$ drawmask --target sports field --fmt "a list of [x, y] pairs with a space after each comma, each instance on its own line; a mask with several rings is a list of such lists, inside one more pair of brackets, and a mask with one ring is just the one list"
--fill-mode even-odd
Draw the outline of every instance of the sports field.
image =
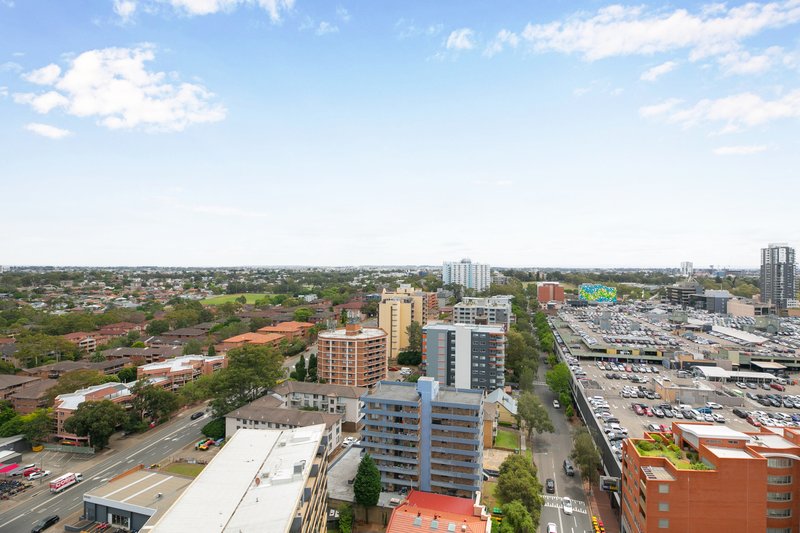
[[256, 300], [264, 298], [267, 294], [259, 293], [245, 293], [241, 294], [229, 294], [216, 296], [202, 300], [201, 303], [207, 305], [220, 305], [227, 302], [232, 302], [244, 295], [248, 304], [254, 304]]

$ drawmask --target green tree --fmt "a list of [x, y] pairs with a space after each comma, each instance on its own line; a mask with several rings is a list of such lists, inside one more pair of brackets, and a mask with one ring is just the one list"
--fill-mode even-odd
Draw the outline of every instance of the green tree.
[[547, 371], [545, 376], [545, 380], [549, 387], [554, 393], [559, 394], [563, 392], [569, 393], [570, 389], [570, 374], [569, 369], [565, 363], [557, 363], [552, 369]]
[[214, 345], [215, 344], [210, 344], [208, 350], [207, 355], [210, 357], [216, 356], [216, 349]]
[[527, 456], [514, 454], [507, 457], [500, 466], [498, 479], [494, 495], [504, 504], [508, 504], [514, 501], [519, 501], [530, 514], [534, 527], [538, 526], [543, 501], [541, 484], [538, 480], [536, 467], [530, 462]]
[[125, 383], [136, 380], [137, 376], [137, 367], [125, 367], [117, 373], [117, 376], [121, 382]]
[[217, 440], [225, 437], [225, 418], [217, 418], [206, 424], [201, 430], [204, 436]]
[[203, 355], [203, 344], [199, 340], [195, 339], [191, 339], [184, 345], [182, 351], [183, 355]]
[[317, 367], [317, 356], [315, 353], [311, 353], [308, 362], [308, 367], [306, 381], [311, 382], [318, 382]]
[[533, 522], [531, 515], [522, 503], [518, 500], [514, 500], [506, 504], [502, 505], [503, 519], [497, 533], [536, 533], [536, 527]]
[[0, 437], [4, 438], [14, 436], [23, 433], [23, 429], [24, 425], [21, 416], [17, 415], [3, 423], [0, 427]]
[[375, 301], [371, 301], [363, 304], [361, 308], [361, 313], [371, 318], [377, 316], [379, 304]]
[[345, 326], [348, 322], [348, 315], [346, 310], [342, 309], [340, 314], [339, 321], [339, 322], [341, 326]]
[[200, 376], [197, 380], [187, 383], [179, 389], [178, 394], [179, 401], [183, 405], [191, 404], [209, 399], [213, 396], [212, 390], [212, 386], [215, 375]]
[[141, 341], [136, 341], [138, 342], [134, 342], [131, 346], [133, 348], [144, 348], [146, 347], [145, 343]]
[[419, 322], [413, 321], [406, 327], [409, 341], [408, 349], [409, 351], [421, 353], [422, 349], [422, 328]]
[[227, 353], [228, 367], [214, 374], [211, 385], [213, 397], [212, 405], [214, 409], [215, 416], [222, 417], [233, 410], [253, 401], [261, 396], [276, 384], [277, 380], [284, 376], [282, 365], [283, 358], [269, 347], [246, 345], [232, 350]]
[[0, 374], [15, 374], [17, 370], [17, 369], [12, 363], [4, 361], [0, 361]]
[[238, 297], [237, 297], [235, 301], [243, 305], [247, 303], [247, 298], [244, 294]]
[[306, 377], [307, 377], [306, 362], [304, 355], [301, 355], [298, 361], [295, 365], [295, 370], [291, 372], [290, 377], [298, 381], [305, 381]]
[[340, 533], [351, 533], [354, 519], [354, 516], [352, 506], [348, 504], [344, 504], [338, 509], [339, 513], [338, 528]]
[[533, 384], [535, 377], [534, 370], [527, 366], [524, 366], [522, 371], [520, 375], [519, 383], [519, 387], [521, 391], [526, 392], [532, 392], [534, 387]]
[[409, 365], [416, 366], [421, 364], [422, 357], [420, 352], [406, 351], [398, 353], [397, 363], [401, 365]]
[[311, 317], [314, 316], [314, 311], [306, 307], [302, 307], [295, 310], [293, 316], [294, 320], [300, 322], [308, 322]]
[[523, 392], [517, 400], [517, 417], [526, 423], [527, 437], [529, 440], [534, 430], [539, 434], [546, 432], [553, 432], [554, 428], [548, 412], [539, 399], [533, 392]]
[[571, 456], [580, 468], [581, 476], [592, 483], [596, 483], [599, 479], [599, 470], [601, 466], [601, 457], [588, 430], [584, 427], [580, 427], [574, 432], [573, 437], [574, 446], [572, 451]]
[[161, 335], [170, 329], [169, 323], [164, 320], [151, 320], [146, 327], [146, 332], [148, 335], [155, 336]]
[[30, 414], [21, 416], [22, 426], [22, 433], [28, 442], [35, 445], [46, 441], [51, 431], [53, 423], [51, 409], [44, 408], [36, 410]]
[[355, 503], [367, 507], [375, 506], [378, 502], [381, 489], [380, 473], [371, 457], [367, 452], [362, 459], [359, 465], [353, 485], [355, 497]]
[[91, 444], [95, 449], [99, 450], [107, 446], [110, 437], [118, 427], [126, 421], [126, 413], [123, 407], [109, 400], [105, 400], [97, 402], [88, 401], [80, 404], [71, 417], [64, 422], [64, 430], [82, 437], [88, 436]]
[[137, 412], [140, 418], [143, 420], [149, 419], [153, 421], [164, 422], [179, 408], [179, 401], [178, 396], [160, 387], [156, 387], [145, 380], [137, 381], [131, 391], [134, 396], [132, 403], [132, 410]]
[[19, 337], [16, 342], [18, 349], [15, 356], [27, 368], [38, 366], [50, 359], [58, 360], [63, 359], [75, 360], [79, 355], [77, 346], [61, 337], [38, 333], [32, 333]]

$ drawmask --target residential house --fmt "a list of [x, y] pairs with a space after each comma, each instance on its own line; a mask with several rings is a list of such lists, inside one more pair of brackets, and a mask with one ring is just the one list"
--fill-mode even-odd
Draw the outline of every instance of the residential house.
[[286, 405], [292, 408], [315, 408], [323, 412], [344, 415], [343, 426], [344, 431], [352, 432], [359, 431], [363, 425], [362, 420], [363, 416], [361, 396], [367, 393], [368, 389], [361, 387], [316, 383], [300, 382], [288, 380], [278, 385], [273, 389], [274, 393], [284, 398]]

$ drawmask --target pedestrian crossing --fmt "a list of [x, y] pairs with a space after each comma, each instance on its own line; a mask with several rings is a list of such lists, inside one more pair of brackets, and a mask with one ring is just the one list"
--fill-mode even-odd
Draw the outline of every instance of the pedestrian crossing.
[[[562, 508], [562, 499], [561, 497], [545, 495], [544, 498], [544, 507], [558, 508], [558, 509]], [[585, 502], [574, 500], [572, 500], [573, 512], [576, 513], [588, 514], [588, 510]]]

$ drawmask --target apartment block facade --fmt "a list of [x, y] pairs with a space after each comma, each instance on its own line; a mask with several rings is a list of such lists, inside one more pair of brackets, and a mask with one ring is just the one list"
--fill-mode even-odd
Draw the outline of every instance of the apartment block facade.
[[87, 401], [100, 401], [109, 400], [115, 403], [125, 404], [131, 402], [134, 397], [130, 390], [133, 384], [110, 382], [77, 390], [72, 393], [57, 395], [54, 401], [53, 412], [56, 424], [55, 437], [73, 443], [85, 444], [89, 443], [89, 437], [82, 437], [66, 432], [63, 424], [71, 417], [81, 404]]
[[513, 321], [512, 305], [511, 302], [513, 297], [509, 295], [499, 295], [485, 298], [479, 297], [465, 297], [457, 304], [453, 308], [453, 324], [501, 325], [508, 329]]
[[348, 324], [344, 329], [322, 332], [318, 336], [318, 376], [330, 384], [360, 387], [370, 387], [386, 378], [388, 369], [387, 360], [387, 334], [384, 330], [375, 328], [365, 328], [357, 324]]
[[209, 375], [227, 367], [227, 357], [223, 355], [210, 356], [194, 355], [188, 355], [144, 365], [137, 368], [137, 379], [148, 379], [154, 384], [169, 390], [178, 390], [187, 383], [197, 380], [200, 376]]
[[364, 428], [361, 442], [375, 461], [381, 476], [382, 485], [386, 490], [397, 491], [405, 488], [471, 498], [481, 488], [483, 449], [483, 391], [440, 387], [437, 381], [429, 377], [421, 377], [417, 383], [397, 382], [380, 382], [370, 394], [361, 397], [364, 403]]
[[771, 244], [766, 248], [761, 249], [760, 288], [762, 302], [774, 304], [778, 310], [784, 310], [788, 308], [797, 306], [795, 279], [796, 268], [795, 263], [795, 249], [783, 244]]
[[491, 283], [491, 268], [489, 264], [474, 263], [469, 259], [463, 259], [458, 262], [444, 262], [442, 271], [443, 285], [453, 284], [462, 286], [469, 289], [473, 289], [478, 292], [488, 289]]
[[287, 406], [293, 408], [314, 408], [325, 413], [343, 415], [343, 431], [360, 431], [362, 424], [363, 413], [361, 409], [362, 405], [361, 397], [368, 392], [367, 388], [329, 384], [302, 382], [287, 380], [275, 387], [272, 392], [282, 397], [285, 401]]
[[505, 355], [507, 335], [504, 326], [493, 325], [489, 326], [461, 324], [429, 324], [423, 330], [423, 343], [422, 366], [426, 375], [438, 381], [442, 385], [463, 388], [493, 390], [504, 386]]
[[378, 326], [388, 333], [389, 358], [396, 359], [399, 353], [409, 348], [409, 337], [407, 329], [410, 324], [414, 322], [422, 326], [435, 316], [438, 309], [436, 294], [422, 291], [414, 288], [408, 284], [402, 284], [394, 291], [383, 290], [378, 310]]
[[565, 295], [563, 287], [557, 282], [539, 282], [537, 285], [537, 299], [540, 304], [545, 304], [552, 301], [564, 303], [565, 299]]
[[712, 531], [735, 531], [743, 533], [794, 533], [800, 530], [800, 514], [797, 504], [800, 493], [800, 430], [789, 428], [763, 428], [757, 433], [745, 433], [726, 427], [700, 423], [683, 423], [673, 422], [671, 433], [646, 433], [644, 439], [628, 439], [624, 441], [621, 489], [623, 533], [650, 533], [664, 531], [679, 531], [683, 533], [698, 533]]

